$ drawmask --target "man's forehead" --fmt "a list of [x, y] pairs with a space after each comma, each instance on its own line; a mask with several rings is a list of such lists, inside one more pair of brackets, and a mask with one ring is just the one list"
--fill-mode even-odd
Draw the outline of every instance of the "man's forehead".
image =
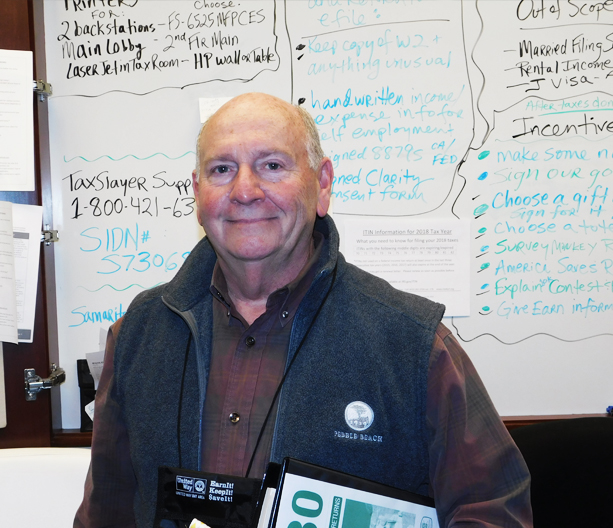
[[232, 100], [224, 106], [209, 119], [202, 132], [200, 144], [200, 148], [205, 151], [215, 145], [215, 150], [224, 150], [232, 148], [246, 138], [249, 133], [253, 137], [257, 137], [265, 147], [260, 146], [260, 150], [293, 152], [298, 147], [295, 143], [304, 144], [304, 138], [305, 132], [303, 123], [299, 114], [291, 105], [278, 103], [269, 100], [257, 101], [263, 104], [254, 104], [253, 100], [241, 99], [236, 101]]
[[250, 122], [267, 121], [274, 124], [280, 128], [293, 125], [296, 126], [300, 121], [298, 112], [290, 105], [279, 100], [274, 99], [248, 98], [238, 98], [230, 101], [220, 108], [210, 119], [210, 124], [219, 126], [230, 123], [235, 123], [244, 125]]

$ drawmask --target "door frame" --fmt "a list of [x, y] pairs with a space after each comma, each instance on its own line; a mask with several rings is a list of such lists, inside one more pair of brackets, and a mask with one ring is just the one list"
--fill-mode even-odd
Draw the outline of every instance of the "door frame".
[[[42, 249], [40, 256], [35, 315], [35, 327], [33, 343], [23, 343], [19, 344], [3, 343], [7, 427], [0, 429], [0, 448], [17, 447], [51, 447], [54, 426], [61, 428], [61, 413], [53, 413], [56, 418], [56, 425], [52, 421], [52, 405], [59, 408], [59, 393], [57, 389], [41, 391], [35, 401], [26, 401], [24, 387], [24, 368], [34, 368], [38, 376], [49, 377], [50, 363], [57, 362], [57, 338], [53, 339], [57, 331], [49, 333], [49, 329], [55, 329], [55, 288], [53, 270], [53, 245]], [[34, 51], [34, 79], [45, 79], [44, 33], [43, 18], [43, 0], [1, 0], [0, 5], [0, 49]], [[47, 111], [46, 102], [39, 101], [33, 93], [32, 100], [34, 107], [35, 174], [36, 190], [31, 192], [16, 192], [0, 191], [0, 200], [33, 205], [43, 205], [43, 224], [51, 222], [50, 176], [49, 169]], [[53, 340], [56, 346], [49, 346]]]

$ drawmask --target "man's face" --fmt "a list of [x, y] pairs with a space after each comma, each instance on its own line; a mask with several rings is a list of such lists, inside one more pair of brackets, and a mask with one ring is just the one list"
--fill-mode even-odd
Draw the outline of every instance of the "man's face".
[[319, 180], [328, 178], [327, 169], [315, 171], [309, 167], [303, 124], [298, 115], [292, 115], [291, 111], [262, 101], [243, 100], [212, 117], [202, 135], [200, 145], [200, 180], [193, 179], [199, 220], [219, 256], [224, 259], [236, 259], [244, 261], [271, 259], [278, 263], [290, 262], [297, 252], [309, 251], [314, 221], [317, 213], [324, 215], [329, 204], [330, 184], [325, 182], [323, 191]]

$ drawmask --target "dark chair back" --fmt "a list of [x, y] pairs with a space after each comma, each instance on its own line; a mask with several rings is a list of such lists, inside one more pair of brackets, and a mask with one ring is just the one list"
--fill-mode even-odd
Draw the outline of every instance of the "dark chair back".
[[535, 528], [596, 527], [613, 528], [613, 418], [603, 417], [586, 417], [540, 423], [513, 429], [510, 433], [523, 455], [532, 476], [531, 495]]

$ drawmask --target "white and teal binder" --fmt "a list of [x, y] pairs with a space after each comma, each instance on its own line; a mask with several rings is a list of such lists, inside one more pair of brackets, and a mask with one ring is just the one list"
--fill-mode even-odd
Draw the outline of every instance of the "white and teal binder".
[[433, 499], [371, 481], [286, 457], [282, 466], [271, 464], [264, 480], [253, 528], [439, 528]]

